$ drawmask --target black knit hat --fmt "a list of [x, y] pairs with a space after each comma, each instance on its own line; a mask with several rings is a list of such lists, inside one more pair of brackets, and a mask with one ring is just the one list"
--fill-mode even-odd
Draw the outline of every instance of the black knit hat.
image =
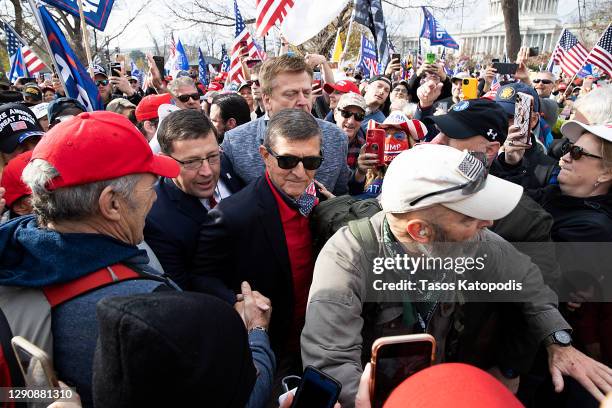
[[211, 296], [190, 292], [165, 291], [125, 297], [105, 298], [97, 304], [99, 334], [93, 369], [93, 398], [95, 407], [198, 406], [205, 407], [244, 407], [247, 403], [255, 382], [256, 374], [248, 342], [247, 333], [242, 320], [229, 304]]

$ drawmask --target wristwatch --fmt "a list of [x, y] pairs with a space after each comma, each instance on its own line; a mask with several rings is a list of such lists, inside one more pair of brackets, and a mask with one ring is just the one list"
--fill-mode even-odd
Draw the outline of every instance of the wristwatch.
[[265, 333], [267, 333], [267, 329], [261, 326], [254, 326], [256, 327], [252, 327], [249, 331], [248, 329], [248, 333], [252, 333], [251, 332], [256, 330], [263, 331]]
[[571, 336], [569, 332], [565, 330], [561, 330], [554, 332], [545, 339], [544, 342], [545, 346], [548, 346], [554, 344], [564, 347], [568, 347], [572, 344], [572, 340]]

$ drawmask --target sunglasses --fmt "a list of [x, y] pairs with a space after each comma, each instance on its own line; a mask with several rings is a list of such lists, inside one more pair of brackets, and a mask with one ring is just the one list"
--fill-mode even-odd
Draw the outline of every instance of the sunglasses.
[[99, 85], [106, 86], [109, 84], [109, 80], [107, 79], [103, 80], [96, 80], [95, 82], [96, 86], [101, 86]]
[[249, 86], [254, 85], [258, 87], [260, 86], [260, 83], [258, 79], [256, 80], [250, 80], [246, 82], [248, 87]]
[[355, 120], [359, 122], [363, 121], [365, 117], [365, 113], [351, 112], [346, 110], [340, 109], [339, 110], [339, 111], [342, 117], [348, 119], [352, 116], [353, 116]]
[[301, 157], [290, 155], [279, 155], [273, 151], [270, 147], [266, 147], [266, 149], [272, 156], [276, 158], [279, 167], [285, 170], [289, 170], [294, 168], [301, 162], [306, 170], [314, 170], [318, 169], [321, 165], [323, 161], [323, 156], [309, 156]]
[[600, 156], [596, 155], [586, 152], [582, 147], [575, 145], [571, 143], [567, 143], [562, 146], [562, 151], [563, 155], [569, 153], [571, 158], [574, 160], [578, 160], [585, 156], [600, 159], [604, 159]]
[[552, 80], [544, 79], [534, 79], [532, 82], [535, 84], [541, 83], [546, 85], [554, 83], [553, 82]]
[[200, 100], [200, 96], [199, 93], [192, 93], [194, 94], [189, 94], [181, 95], [177, 96], [177, 98], [180, 102], [185, 103], [186, 103], [191, 99], [198, 101]]
[[483, 189], [485, 184], [488, 173], [486, 154], [479, 152], [469, 152], [470, 154], [466, 156], [464, 160], [461, 164], [462, 167], [466, 161], [467, 162], [466, 167], [475, 167], [477, 172], [473, 179], [465, 183], [452, 187], [426, 194], [417, 198], [408, 204], [411, 206], [415, 205], [424, 199], [434, 196], [443, 194], [459, 190], [461, 191], [463, 195], [471, 195]]

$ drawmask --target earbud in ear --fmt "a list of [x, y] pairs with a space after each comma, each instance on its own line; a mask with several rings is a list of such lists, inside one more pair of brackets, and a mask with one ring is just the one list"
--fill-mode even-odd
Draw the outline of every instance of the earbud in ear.
[[427, 231], [424, 229], [423, 229], [419, 231], [419, 236], [423, 237], [427, 236]]

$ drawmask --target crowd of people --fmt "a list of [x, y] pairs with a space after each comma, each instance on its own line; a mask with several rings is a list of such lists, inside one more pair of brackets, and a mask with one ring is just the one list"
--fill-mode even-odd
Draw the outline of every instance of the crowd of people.
[[[0, 385], [25, 385], [5, 340], [20, 335], [47, 353], [62, 384], [76, 389], [79, 399], [53, 403], [54, 408], [146, 406], [278, 407], [284, 378], [313, 366], [341, 382], [340, 406], [370, 408], [371, 347], [377, 337], [428, 332], [436, 338], [436, 365], [404, 381], [385, 403], [389, 407], [464, 406], [597, 406], [612, 389], [612, 305], [605, 243], [612, 242], [612, 88], [606, 75], [571, 81], [547, 71], [530, 72], [525, 51], [520, 50], [516, 74], [501, 76], [492, 68], [448, 74], [442, 63], [422, 64], [408, 80], [401, 79], [399, 60], [391, 61], [384, 74], [366, 79], [357, 70], [332, 71], [324, 56], [283, 54], [242, 69], [242, 82], [233, 84], [222, 72], [206, 86], [198, 81], [196, 72], [179, 71], [174, 78], [162, 76], [151, 57], [145, 83], [132, 76], [115, 76], [99, 65], [90, 68], [107, 111], [88, 112], [79, 101], [66, 96], [58, 79], [0, 84], [0, 212]], [[373, 258], [437, 253], [439, 243], [476, 243], [492, 249], [482, 279], [520, 282], [525, 289], [520, 296], [503, 295], [485, 301], [459, 289], [443, 294], [436, 290], [410, 291], [395, 299], [372, 295]], [[527, 135], [520, 131], [516, 114], [517, 94], [532, 96]], [[585, 259], [581, 245], [551, 254], [554, 243], [580, 243], [597, 247], [578, 267], [572, 259]], [[456, 283], [457, 274], [439, 269], [427, 272], [431, 282]], [[466, 99], [462, 83], [471, 77], [478, 80], [477, 98]], [[384, 145], [372, 144], [368, 130], [383, 130]], [[294, 395], [285, 395], [280, 407], [289, 408]], [[314, 71], [325, 73], [315, 81]]]

